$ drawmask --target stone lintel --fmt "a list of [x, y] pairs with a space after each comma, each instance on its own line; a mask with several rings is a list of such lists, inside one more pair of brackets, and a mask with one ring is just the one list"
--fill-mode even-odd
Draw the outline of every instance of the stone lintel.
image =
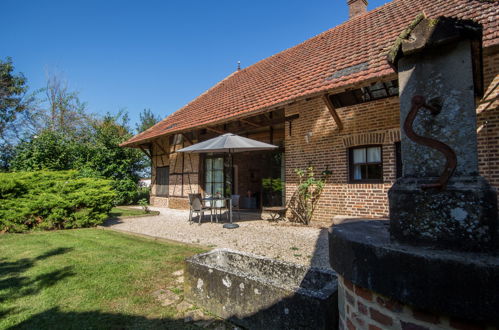
[[499, 262], [499, 254], [464, 252], [401, 244], [390, 240], [389, 222], [379, 220], [369, 221], [365, 220], [340, 224], [331, 228], [329, 234], [330, 262], [334, 270], [346, 279], [359, 286], [417, 308], [461, 319], [499, 324]]

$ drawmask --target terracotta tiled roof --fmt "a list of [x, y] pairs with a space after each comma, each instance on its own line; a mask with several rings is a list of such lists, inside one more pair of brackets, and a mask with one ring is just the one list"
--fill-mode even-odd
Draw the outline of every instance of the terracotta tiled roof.
[[365, 80], [383, 77], [394, 73], [386, 59], [387, 51], [400, 33], [422, 10], [430, 18], [445, 16], [476, 20], [484, 26], [483, 46], [488, 47], [499, 44], [499, 2], [480, 0], [396, 0], [360, 16], [351, 19], [302, 43], [263, 60], [229, 76], [182, 108], [149, 129], [135, 136], [122, 145], [132, 146], [158, 136], [186, 130], [256, 113], [300, 97], [346, 86]]

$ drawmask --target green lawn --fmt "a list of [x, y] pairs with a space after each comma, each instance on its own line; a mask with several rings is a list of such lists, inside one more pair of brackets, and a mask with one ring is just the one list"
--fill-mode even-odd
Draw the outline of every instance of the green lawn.
[[155, 215], [157, 215], [160, 213], [156, 211], [151, 211], [148, 213], [145, 212], [141, 209], [133, 209], [125, 207], [115, 207], [113, 208], [112, 208], [109, 214], [109, 217], [112, 218], [124, 217], [133, 216]]
[[175, 307], [163, 307], [155, 298], [152, 293], [159, 289], [170, 289], [181, 291], [181, 285], [176, 284], [172, 272], [182, 269], [184, 258], [203, 251], [198, 248], [178, 244], [158, 242], [101, 229], [81, 229], [47, 232], [35, 232], [27, 234], [5, 234], [0, 236], [0, 329], [147, 329], [170, 328], [176, 329], [188, 327], [177, 313]]

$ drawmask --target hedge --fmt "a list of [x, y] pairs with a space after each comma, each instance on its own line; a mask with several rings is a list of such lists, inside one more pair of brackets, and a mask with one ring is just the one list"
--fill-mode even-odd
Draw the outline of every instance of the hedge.
[[0, 173], [0, 232], [21, 232], [33, 229], [46, 229], [44, 230], [78, 228], [94, 226], [102, 223], [113, 206], [116, 195], [112, 187], [112, 181], [103, 179], [82, 177], [77, 171], [38, 171], [34, 172], [22, 172]]

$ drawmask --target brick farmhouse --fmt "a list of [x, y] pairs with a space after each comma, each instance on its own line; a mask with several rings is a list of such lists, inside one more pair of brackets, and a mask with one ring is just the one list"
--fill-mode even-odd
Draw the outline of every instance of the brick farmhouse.
[[[397, 74], [387, 61], [388, 51], [402, 31], [421, 13], [432, 19], [443, 16], [474, 20], [483, 26], [482, 61], [483, 92], [477, 95], [477, 124], [480, 171], [495, 187], [499, 187], [499, 34], [498, 27], [499, 5], [496, 1], [473, 0], [394, 0], [368, 13], [366, 0], [349, 0], [350, 20], [304, 42], [232, 74], [195, 99], [154, 126], [125, 142], [121, 146], [140, 148], [152, 157], [152, 181], [151, 204], [173, 208], [188, 208], [188, 193], [214, 193], [227, 188], [223, 178], [227, 168], [224, 155], [201, 155], [177, 153], [183, 147], [229, 132], [277, 145], [278, 151], [234, 154], [234, 170], [231, 191], [247, 198], [242, 206], [250, 207], [285, 204], [295, 192], [297, 184], [296, 168], [315, 167], [318, 173], [326, 169], [333, 171], [315, 213], [314, 221], [330, 223], [334, 215], [384, 217], [388, 212], [387, 192], [403, 169], [400, 159], [400, 125]], [[283, 184], [282, 192], [268, 188], [268, 180]]]

